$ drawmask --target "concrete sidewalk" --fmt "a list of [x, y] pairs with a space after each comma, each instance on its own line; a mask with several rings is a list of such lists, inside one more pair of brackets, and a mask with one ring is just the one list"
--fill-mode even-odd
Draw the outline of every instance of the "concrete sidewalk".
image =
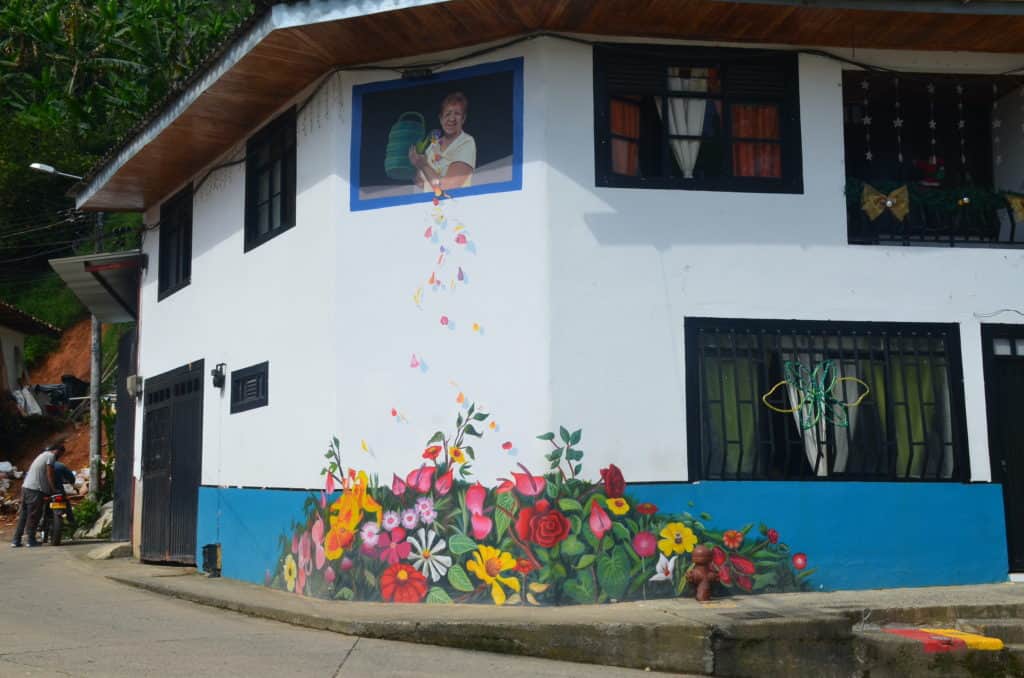
[[1000, 652], [970, 652], [927, 656], [917, 643], [877, 632], [880, 624], [952, 626], [965, 620], [988, 620], [1004, 624], [1024, 623], [1024, 585], [1008, 584], [824, 593], [772, 594], [724, 599], [703, 605], [687, 599], [552, 608], [498, 607], [475, 605], [404, 605], [328, 601], [303, 597], [233, 580], [208, 578], [191, 569], [145, 565], [123, 558], [88, 563], [113, 581], [190, 601], [298, 625], [352, 635], [617, 666], [686, 673], [735, 676], [923, 676], [941, 668], [944, 675], [1024, 675], [1019, 659], [1024, 653], [1012, 645]]

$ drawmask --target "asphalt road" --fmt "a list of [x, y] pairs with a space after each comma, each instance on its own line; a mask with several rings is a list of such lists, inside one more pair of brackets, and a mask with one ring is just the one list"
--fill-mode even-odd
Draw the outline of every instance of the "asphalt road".
[[360, 638], [307, 629], [210, 608], [130, 588], [105, 579], [95, 567], [77, 559], [87, 545], [14, 549], [0, 542], [0, 677], [17, 676], [302, 676], [323, 677], [406, 676], [420, 678], [430, 676], [487, 678], [534, 676], [539, 677], [576, 676], [592, 678], [664, 675], [621, 669]]

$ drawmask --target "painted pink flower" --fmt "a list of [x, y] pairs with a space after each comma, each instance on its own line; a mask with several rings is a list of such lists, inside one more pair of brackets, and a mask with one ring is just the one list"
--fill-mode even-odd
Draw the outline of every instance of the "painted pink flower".
[[611, 521], [606, 511], [599, 506], [597, 500], [592, 500], [589, 521], [589, 526], [594, 535], [599, 539], [602, 539], [606, 532], [611, 529]]
[[416, 500], [415, 507], [416, 511], [421, 514], [434, 509], [434, 503], [432, 498], [427, 495]]
[[650, 557], [657, 551], [657, 539], [653, 533], [646, 531], [641, 531], [636, 534], [632, 541], [632, 545], [635, 552], [642, 558]]
[[722, 565], [726, 562], [727, 558], [726, 552], [721, 548], [717, 546], [712, 548], [713, 563], [716, 565]]
[[437, 517], [437, 511], [433, 508], [431, 508], [420, 512], [419, 517], [423, 524], [428, 525], [433, 524]]
[[341, 562], [341, 567], [342, 571], [349, 571], [354, 567], [355, 563], [352, 559], [348, 557], [344, 557]]
[[419, 468], [412, 471], [406, 476], [406, 482], [409, 487], [421, 494], [426, 494], [430, 492], [433, 483], [434, 467], [428, 467], [424, 465]]
[[299, 567], [297, 574], [297, 581], [295, 591], [296, 594], [302, 594], [305, 588], [307, 573], [303, 567]]
[[405, 541], [406, 534], [404, 529], [397, 527], [392, 532], [390, 536], [386, 534], [381, 534], [378, 546], [380, 552], [379, 559], [392, 565], [397, 564], [399, 561], [408, 557], [411, 551], [411, 544]]
[[299, 550], [299, 537], [298, 533], [294, 533], [292, 541], [291, 550], [292, 554], [297, 555]]
[[415, 508], [411, 508], [401, 512], [401, 522], [403, 527], [408, 530], [416, 529], [419, 521], [417, 512]]
[[329, 566], [324, 572], [324, 578], [325, 582], [329, 585], [335, 581], [336, 577], [334, 570]]
[[484, 504], [487, 494], [487, 489], [478, 482], [466, 490], [466, 506], [471, 515], [471, 520], [472, 532], [475, 539], [481, 540], [487, 537], [491, 532], [493, 521], [490, 517], [486, 516], [484, 510]]
[[360, 537], [364, 545], [372, 547], [378, 543], [380, 534], [380, 527], [373, 521], [365, 522], [360, 530]]
[[335, 485], [335, 480], [332, 472], [329, 471], [326, 475], [325, 490], [328, 495], [334, 492]]
[[396, 496], [402, 496], [405, 492], [407, 488], [406, 484], [397, 474], [393, 474], [392, 488], [392, 493]]
[[447, 472], [439, 476], [435, 480], [435, 489], [440, 496], [446, 496], [451, 489], [453, 484], [453, 472], [450, 468]]
[[326, 509], [327, 505], [328, 496], [325, 492], [321, 491], [320, 493], [320, 497], [319, 501], [321, 509]]
[[309, 532], [303, 532], [299, 539], [298, 560], [299, 569], [302, 570], [311, 565], [312, 555], [312, 546]]
[[382, 525], [386, 530], [391, 531], [398, 527], [402, 523], [399, 514], [395, 511], [388, 511], [383, 514]]
[[315, 551], [315, 565], [318, 570], [323, 568], [326, 558], [323, 545], [324, 529], [324, 525], [321, 518], [318, 516], [312, 527], [311, 532], [312, 539]]
[[497, 488], [497, 492], [503, 493], [515, 488], [518, 493], [523, 496], [533, 497], [539, 495], [544, 492], [546, 485], [546, 480], [541, 476], [536, 476], [530, 473], [528, 469], [521, 463], [517, 464], [525, 473], [511, 472], [514, 480], [502, 479], [503, 483]]

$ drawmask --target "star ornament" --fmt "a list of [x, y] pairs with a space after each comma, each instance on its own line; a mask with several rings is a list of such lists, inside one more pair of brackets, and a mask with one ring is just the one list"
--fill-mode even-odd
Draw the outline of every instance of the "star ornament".
[[866, 115], [862, 117], [862, 124], [866, 126], [870, 126], [872, 122], [872, 118], [870, 115]]
[[873, 158], [873, 154], [870, 150], [865, 153], [865, 158], [870, 162]]
[[902, 118], [898, 117], [893, 120], [893, 126], [898, 129], [902, 127], [904, 122]]
[[867, 90], [870, 88], [870, 83], [869, 81], [865, 79], [866, 80], [862, 80], [861, 85], [862, 89]]
[[992, 121], [992, 125], [993, 129], [997, 129], [1001, 128], [1002, 122], [1001, 120], [997, 118]]
[[[823, 421], [842, 427], [849, 427], [849, 408], [859, 406], [870, 393], [870, 388], [864, 381], [854, 377], [841, 377], [833, 360], [820, 361], [812, 370], [799, 361], [786, 361], [784, 365], [785, 379], [776, 384], [762, 396], [762, 403], [773, 411], [783, 414], [798, 414], [798, 422], [801, 430], [812, 429]], [[785, 388], [791, 407], [781, 407], [771, 402], [770, 398], [779, 390]], [[846, 402], [849, 383], [861, 387], [861, 394], [852, 402]]]
[[935, 130], [937, 126], [937, 122], [933, 119], [928, 122], [928, 125], [931, 130]]

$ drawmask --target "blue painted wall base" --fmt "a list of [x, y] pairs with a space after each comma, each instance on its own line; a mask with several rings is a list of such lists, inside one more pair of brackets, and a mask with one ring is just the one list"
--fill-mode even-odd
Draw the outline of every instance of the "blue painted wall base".
[[[636, 500], [656, 503], [663, 513], [704, 512], [713, 516], [709, 522], [720, 529], [739, 529], [752, 522], [776, 529], [793, 551], [807, 554], [809, 568], [817, 568], [811, 580], [818, 590], [834, 590], [991, 583], [1006, 581], [1008, 568], [1001, 486], [996, 484], [789, 482], [705, 482], [693, 484], [677, 483], [631, 484], [626, 492]], [[303, 518], [303, 503], [311, 493], [303, 491], [201, 487], [199, 498], [197, 562], [201, 562], [201, 546], [208, 543], [222, 543], [223, 576], [262, 584], [280, 555], [279, 536], [290, 533], [292, 521]]]

